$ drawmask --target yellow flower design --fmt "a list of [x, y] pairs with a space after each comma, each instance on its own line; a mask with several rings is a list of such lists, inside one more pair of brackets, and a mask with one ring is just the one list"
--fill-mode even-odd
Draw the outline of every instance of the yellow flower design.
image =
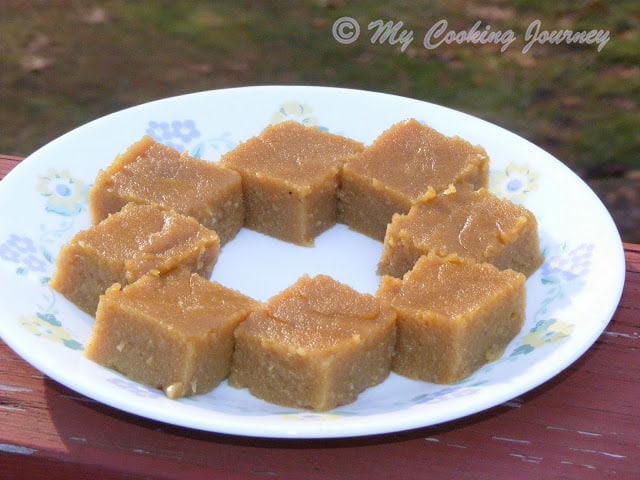
[[272, 115], [271, 124], [275, 124], [289, 120], [294, 120], [299, 122], [306, 126], [317, 126], [317, 119], [313, 114], [313, 109], [307, 105], [292, 101], [282, 104], [278, 110]]
[[36, 336], [65, 346], [77, 350], [82, 349], [82, 345], [73, 338], [72, 336], [52, 314], [46, 314], [39, 313], [29, 316], [23, 316], [19, 318], [20, 323], [27, 331]]
[[46, 210], [52, 212], [67, 216], [77, 215], [82, 210], [87, 201], [88, 188], [86, 184], [80, 180], [72, 177], [68, 170], [58, 171], [50, 168], [45, 175], [41, 175], [39, 184], [37, 186], [37, 191], [48, 199]]
[[560, 321], [552, 320], [547, 322], [543, 322], [530, 331], [522, 340], [522, 344], [534, 348], [538, 348], [548, 344], [552, 344], [562, 339], [571, 335], [575, 325]]
[[507, 198], [513, 201], [517, 201], [522, 202], [528, 193], [538, 188], [538, 182], [539, 174], [531, 170], [528, 164], [517, 164], [511, 161], [503, 172], [495, 172], [491, 179], [491, 189], [496, 195]]

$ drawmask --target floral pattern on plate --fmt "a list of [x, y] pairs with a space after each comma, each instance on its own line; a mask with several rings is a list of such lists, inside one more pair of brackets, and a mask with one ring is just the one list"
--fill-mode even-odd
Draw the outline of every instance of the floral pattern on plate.
[[37, 337], [63, 345], [73, 350], [83, 350], [82, 344], [76, 340], [68, 330], [64, 328], [62, 324], [54, 314], [38, 312], [34, 315], [26, 316], [20, 316], [19, 321], [20, 325]]
[[[150, 120], [147, 125], [145, 133], [158, 142], [171, 147], [182, 153], [186, 152], [194, 158], [216, 158], [236, 147], [239, 142], [233, 139], [233, 133], [225, 131], [217, 135], [208, 137], [203, 141], [201, 131], [194, 120]], [[295, 121], [307, 126], [317, 128], [326, 132], [329, 128], [319, 125], [312, 106], [295, 101], [290, 101], [281, 104], [272, 115], [270, 119], [270, 124], [275, 124], [285, 121]]]
[[313, 109], [311, 106], [294, 101], [290, 101], [282, 104], [273, 114], [271, 118], [271, 124], [276, 124], [285, 121], [296, 121], [306, 126], [322, 128], [318, 124], [318, 120], [314, 113]]
[[32, 238], [25, 236], [13, 233], [4, 242], [0, 243], [0, 259], [15, 265], [15, 272], [23, 276], [29, 273], [41, 274], [47, 272], [49, 266], [43, 255], [38, 254], [38, 250]]
[[215, 154], [220, 155], [230, 150], [236, 146], [237, 142], [233, 140], [231, 132], [225, 131], [217, 136], [209, 137], [205, 140], [201, 140], [202, 134], [195, 121], [191, 120], [185, 120], [159, 121], [153, 120], [148, 122], [145, 133], [153, 138], [157, 142], [173, 148], [181, 153], [186, 153], [194, 158], [205, 158], [205, 156]]
[[52, 168], [39, 177], [39, 182], [36, 189], [41, 195], [47, 199], [46, 211], [69, 217], [74, 216], [82, 212], [86, 207], [89, 186], [82, 181], [73, 177], [68, 170], [59, 171]]
[[39, 235], [33, 236], [21, 233], [12, 233], [0, 243], [0, 259], [15, 264], [15, 272], [22, 276], [31, 274], [39, 276], [41, 284], [46, 284], [50, 277], [59, 245], [60, 239], [64, 238], [74, 226], [76, 217], [87, 210], [89, 185], [74, 177], [66, 170], [59, 171], [54, 168], [37, 177], [36, 190], [45, 201], [43, 206], [45, 222], [40, 223]]
[[[46, 287], [51, 277], [60, 243], [74, 227], [76, 217], [87, 210], [89, 185], [72, 176], [68, 170], [49, 169], [37, 178], [35, 189], [45, 201], [43, 205], [43, 221], [39, 226], [39, 235], [35, 237], [12, 232], [0, 245], [0, 259], [15, 265], [15, 273], [21, 276], [36, 276], [38, 284]], [[57, 343], [74, 350], [83, 349], [82, 345], [63, 325], [57, 316], [55, 305], [57, 296], [49, 288], [43, 288], [41, 298], [45, 300], [43, 305], [37, 305], [36, 313], [20, 316], [18, 323], [33, 335]]]
[[566, 301], [584, 286], [584, 277], [588, 272], [595, 245], [589, 244], [581, 244], [573, 248], [566, 244], [562, 244], [554, 249], [544, 248], [545, 261], [540, 268], [540, 280], [541, 286], [545, 291], [545, 296], [534, 315], [534, 325], [522, 339], [520, 345], [511, 353], [511, 357], [526, 354], [546, 345], [555, 343], [571, 335], [574, 329], [574, 324], [556, 318], [554, 314], [556, 307]]
[[[30, 213], [23, 221], [16, 218], [0, 227], [0, 274], [5, 278], [20, 277], [20, 285], [27, 285], [28, 301], [3, 298], [15, 308], [12, 321], [0, 326], [8, 344], [21, 346], [26, 358], [36, 359], [47, 375], [109, 405], [116, 394], [118, 408], [179, 425], [221, 432], [280, 437], [335, 437], [385, 432], [442, 422], [495, 405], [495, 398], [510, 399], [545, 380], [526, 372], [531, 368], [553, 372], [590, 345], [607, 318], [588, 319], [587, 330], [575, 328], [572, 312], [588, 296], [598, 296], [592, 285], [603, 271], [603, 259], [617, 268], [616, 244], [611, 234], [603, 240], [602, 232], [607, 230], [609, 219], [571, 177], [565, 182], [565, 169], [555, 167], [557, 160], [548, 157], [520, 138], [477, 119], [433, 105], [386, 97], [379, 107], [373, 96], [349, 92], [349, 96], [308, 87], [291, 89], [246, 89], [240, 98], [226, 93], [207, 92], [161, 108], [141, 106], [105, 119], [55, 145], [58, 153], [73, 151], [80, 137], [84, 145], [126, 149], [125, 139], [146, 135], [197, 158], [214, 160], [271, 122], [293, 120], [309, 125], [331, 125], [330, 131], [354, 133], [354, 138], [369, 138], [406, 116], [432, 119], [434, 128], [443, 127], [496, 150], [497, 158], [492, 157], [491, 191], [542, 214], [541, 244], [546, 262], [527, 280], [527, 287], [533, 295], [524, 328], [500, 358], [459, 384], [442, 386], [391, 376], [390, 380], [363, 393], [356, 403], [323, 413], [292, 411], [267, 404], [224, 384], [207, 395], [169, 402], [160, 391], [138, 384], [82, 359], [82, 349], [90, 331], [91, 319], [80, 315], [59, 295], [47, 287], [59, 248], [83, 225], [89, 225], [87, 195], [93, 175], [110, 161], [89, 160], [77, 165], [65, 155], [53, 166], [47, 151], [34, 155], [25, 174], [7, 180], [21, 184], [4, 191], [19, 192]], [[577, 235], [570, 228], [585, 217], [567, 219], [565, 203], [553, 204], [562, 180], [562, 189], [597, 210], [597, 233], [586, 230]], [[248, 110], [228, 118], [209, 118], [212, 107], [231, 111], [241, 98]], [[36, 349], [30, 348], [34, 337], [45, 342]], [[526, 162], [512, 161], [507, 155], [513, 156]]]
[[498, 171], [493, 171], [490, 177], [490, 189], [497, 195], [510, 200], [515, 203], [523, 203], [527, 194], [538, 188], [539, 174], [531, 169], [528, 163], [518, 164], [514, 162], [510, 162], [504, 170]]
[[151, 120], [148, 124], [145, 133], [153, 138], [158, 142], [164, 144], [173, 148], [180, 152], [185, 151], [187, 145], [193, 140], [201, 136], [200, 132], [193, 120], [188, 119], [186, 120], [159, 121]]

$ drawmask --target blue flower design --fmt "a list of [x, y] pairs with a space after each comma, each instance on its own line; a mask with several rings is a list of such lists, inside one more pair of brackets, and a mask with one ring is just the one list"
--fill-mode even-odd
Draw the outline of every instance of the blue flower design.
[[587, 274], [590, 268], [591, 256], [595, 246], [591, 244], [582, 244], [577, 247], [567, 252], [563, 252], [549, 257], [541, 267], [543, 282], [562, 280], [567, 281], [572, 281]]
[[41, 273], [46, 271], [47, 263], [40, 258], [34, 255], [30, 255], [22, 259], [24, 264], [27, 269], [33, 272]]
[[576, 327], [573, 323], [553, 316], [555, 307], [567, 301], [567, 299], [584, 285], [584, 277], [590, 269], [592, 256], [595, 249], [595, 245], [583, 243], [571, 249], [566, 243], [552, 248], [553, 254], [544, 249], [543, 253], [546, 259], [540, 270], [542, 285], [546, 288], [546, 293], [534, 315], [535, 324], [522, 338], [519, 346], [510, 354], [509, 358], [513, 359], [530, 353], [549, 344], [553, 344], [571, 335]]
[[27, 254], [36, 252], [36, 249], [32, 240], [25, 236], [20, 236], [13, 234], [11, 234], [7, 242], [7, 246], [15, 248], [18, 252]]
[[19, 263], [20, 261], [21, 255], [19, 251], [11, 246], [9, 241], [0, 244], [0, 258], [7, 261], [15, 263]]
[[36, 248], [32, 240], [25, 236], [20, 236], [12, 233], [7, 240], [0, 245], [0, 258], [13, 263], [24, 264], [28, 267], [30, 265], [36, 265], [38, 272], [42, 266], [34, 255]]
[[49, 265], [48, 259], [40, 256], [33, 240], [28, 237], [15, 234], [11, 234], [7, 240], [0, 244], [0, 259], [9, 262], [17, 264], [16, 273], [24, 275], [30, 272], [35, 273], [42, 273], [46, 272]]
[[195, 124], [194, 120], [185, 120], [184, 122], [174, 121], [171, 123], [173, 135], [179, 138], [184, 142], [187, 143], [194, 139], [199, 137], [200, 133]]
[[149, 121], [147, 126], [146, 133], [158, 142], [182, 152], [186, 149], [186, 144], [199, 137], [201, 134], [193, 120], [187, 120], [181, 121], [175, 120], [171, 122], [163, 121]]
[[156, 141], [161, 142], [171, 139], [171, 130], [168, 122], [162, 122], [150, 121], [147, 128], [146, 133], [155, 139]]

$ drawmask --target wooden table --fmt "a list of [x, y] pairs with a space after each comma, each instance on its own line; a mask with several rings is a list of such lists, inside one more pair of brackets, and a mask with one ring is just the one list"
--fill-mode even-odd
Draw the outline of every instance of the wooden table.
[[[627, 275], [622, 300], [610, 324], [592, 348], [574, 364], [548, 382], [521, 397], [487, 411], [443, 425], [394, 434], [360, 438], [332, 440], [274, 440], [237, 437], [173, 427], [127, 414], [85, 398], [48, 378], [22, 360], [0, 341], [0, 478], [67, 478], [96, 480], [110, 478], [198, 478], [217, 479], [274, 478], [299, 479], [394, 478], [403, 479], [450, 478], [454, 479], [591, 478], [640, 479], [640, 320], [640, 245], [625, 244]], [[0, 156], [0, 179], [21, 160], [15, 157]]]

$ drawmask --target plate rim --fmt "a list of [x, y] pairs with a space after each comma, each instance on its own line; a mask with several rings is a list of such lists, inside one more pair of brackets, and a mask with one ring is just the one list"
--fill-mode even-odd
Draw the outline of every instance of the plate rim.
[[[258, 428], [255, 432], [239, 429], [235, 425], [222, 429], [200, 428], [196, 425], [168, 422], [164, 419], [144, 413], [123, 405], [106, 404], [112, 407], [141, 417], [193, 429], [234, 435], [253, 436], [268, 438], [333, 438], [354, 437], [388, 433], [431, 426], [451, 421], [484, 411], [540, 386], [559, 374], [578, 360], [593, 344], [606, 328], [613, 317], [621, 299], [626, 274], [623, 244], [611, 215], [592, 189], [562, 162], [527, 139], [500, 126], [483, 119], [455, 109], [423, 100], [388, 93], [339, 87], [292, 85], [259, 85], [207, 90], [157, 99], [136, 105], [102, 116], [75, 128], [37, 149], [6, 175], [0, 184], [0, 198], [11, 183], [16, 182], [37, 162], [42, 154], [53, 144], [68, 136], [81, 134], [82, 129], [99, 122], [107, 122], [112, 118], [133, 110], [143, 109], [154, 104], [165, 104], [182, 101], [186, 97], [206, 96], [211, 94], [224, 95], [230, 92], [241, 93], [249, 91], [255, 92], [292, 91], [313, 91], [317, 92], [366, 95], [374, 97], [382, 96], [391, 101], [397, 100], [421, 103], [428, 107], [434, 107], [481, 122], [491, 128], [516, 137], [527, 144], [528, 148], [534, 148], [554, 162], [554, 167], [559, 168], [575, 182], [579, 184], [584, 193], [591, 196], [593, 201], [597, 202], [604, 211], [606, 219], [617, 236], [616, 240], [616, 252], [610, 252], [617, 260], [615, 268], [622, 275], [616, 283], [606, 315], [607, 320], [603, 321], [599, 330], [594, 329], [589, 339], [581, 344], [583, 348], [575, 350], [563, 367], [554, 372], [539, 372], [534, 386], [526, 388], [519, 392], [506, 392], [492, 405], [435, 423], [419, 425], [407, 419], [404, 426], [397, 428], [398, 423], [386, 431], [367, 424], [368, 417], [362, 417], [364, 424], [360, 430], [341, 435], [332, 428], [319, 430], [312, 434], [308, 431], [288, 430], [276, 435]], [[5, 327], [0, 322], [0, 335], [7, 344], [26, 361], [46, 375], [57, 381], [55, 372], [50, 372], [46, 365], [27, 351], [24, 345], [14, 345], [6, 340]], [[87, 388], [78, 381], [74, 382], [65, 381], [63, 385], [100, 403], [105, 403], [98, 399], [91, 388]]]

